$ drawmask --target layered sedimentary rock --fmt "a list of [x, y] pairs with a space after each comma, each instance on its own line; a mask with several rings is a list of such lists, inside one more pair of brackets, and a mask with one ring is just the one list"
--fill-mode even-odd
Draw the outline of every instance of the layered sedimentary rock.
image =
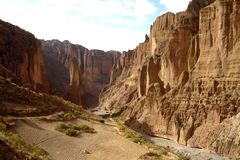
[[19, 27], [15, 26], [1, 20], [0, 21], [0, 75], [6, 78], [14, 78], [12, 79], [20, 78], [25, 85], [29, 83], [30, 87], [38, 91], [43, 91], [48, 92], [48, 82], [46, 77], [43, 58], [41, 42], [35, 38], [32, 34], [19, 28]]
[[[138, 130], [149, 134], [156, 135], [172, 139], [183, 144], [205, 148], [234, 157], [239, 157], [239, 143], [238, 138], [233, 136], [238, 132], [226, 134], [224, 133], [233, 131], [237, 127], [239, 117], [234, 118], [240, 111], [239, 105], [240, 85], [240, 62], [239, 58], [240, 48], [240, 19], [240, 0], [218, 0], [214, 1], [194, 0], [189, 4], [187, 11], [175, 14], [171, 13], [167, 13], [157, 18], [151, 27], [150, 33], [149, 37], [134, 50], [124, 53], [114, 67], [112, 80], [114, 80], [109, 88], [102, 94], [100, 106], [106, 109], [113, 111], [121, 106], [124, 110], [122, 116], [125, 120], [126, 124]], [[222, 133], [218, 139], [216, 136], [215, 131], [218, 126], [222, 127], [217, 133]], [[206, 129], [211, 125], [216, 127], [212, 129]], [[201, 137], [203, 132], [205, 139]]]
[[51, 41], [42, 41], [43, 46], [44, 50], [44, 56], [51, 89], [53, 93], [67, 98], [72, 101], [78, 104], [84, 104], [85, 101], [86, 106], [92, 106], [98, 103], [98, 98], [100, 93], [105, 86], [109, 84], [111, 71], [113, 65], [120, 55], [120, 53], [113, 51], [106, 52], [99, 50], [89, 50], [83, 46], [71, 44], [70, 42], [66, 41], [61, 42], [57, 40], [53, 40]]

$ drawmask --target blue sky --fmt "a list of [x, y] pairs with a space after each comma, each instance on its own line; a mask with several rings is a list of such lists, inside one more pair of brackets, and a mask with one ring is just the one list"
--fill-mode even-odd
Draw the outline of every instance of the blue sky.
[[73, 43], [80, 44], [90, 49], [115, 50], [121, 51], [135, 48], [140, 42], [144, 41], [145, 34], [148, 34], [150, 26], [157, 17], [165, 12], [170, 11], [175, 13], [186, 9], [189, 0], [0, 0], [1, 9], [0, 12], [0, 19], [7, 21], [33, 33], [38, 39], [51, 39], [68, 40]]

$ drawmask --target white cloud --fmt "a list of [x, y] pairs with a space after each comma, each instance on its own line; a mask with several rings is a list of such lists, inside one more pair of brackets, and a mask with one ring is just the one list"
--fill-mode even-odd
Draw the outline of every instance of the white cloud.
[[0, 0], [1, 8], [0, 13], [1, 19], [14, 24], [35, 34], [37, 38], [46, 39], [57, 39], [64, 40], [66, 39], [74, 43], [77, 43], [85, 46], [89, 48], [94, 48], [106, 50], [114, 49], [120, 51], [134, 48], [140, 42], [144, 40], [144, 36], [146, 31], [142, 30], [142, 26], [147, 22], [147, 18], [156, 12], [156, 7], [148, 0]]
[[190, 0], [160, 0], [160, 4], [164, 5], [167, 11], [169, 11], [175, 13], [186, 10], [186, 9], [188, 5]]

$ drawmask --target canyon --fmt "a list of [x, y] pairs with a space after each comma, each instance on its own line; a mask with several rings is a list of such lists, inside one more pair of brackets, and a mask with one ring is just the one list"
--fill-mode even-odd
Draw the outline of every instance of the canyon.
[[[71, 106], [79, 105], [86, 108], [96, 107], [113, 115], [117, 115], [129, 127], [143, 134], [155, 137], [162, 137], [190, 147], [201, 148], [237, 159], [240, 155], [240, 124], [240, 32], [240, 0], [192, 0], [184, 11], [175, 14], [168, 12], [156, 18], [151, 26], [149, 35], [145, 34], [145, 41], [141, 43], [134, 49], [121, 53], [117, 51], [103, 51], [95, 49], [91, 50], [77, 44], [73, 44], [68, 41], [50, 40], [39, 40], [32, 34], [16, 26], [0, 20], [0, 77], [8, 80], [1, 82], [0, 91], [1, 115], [9, 115], [13, 114], [19, 116], [22, 112], [18, 113], [19, 108], [28, 106], [35, 106], [31, 110], [23, 109], [28, 115], [51, 114], [56, 112], [72, 110]], [[60, 135], [51, 128], [44, 127], [53, 134]], [[97, 122], [96, 126], [102, 132], [102, 125]], [[67, 102], [54, 96], [59, 96], [72, 102]], [[30, 103], [31, 100], [41, 101], [38, 103]], [[15, 101], [13, 96], [22, 96]], [[140, 148], [142, 153], [146, 153], [146, 149]], [[113, 134], [110, 126], [108, 134]], [[8, 81], [20, 86], [16, 90], [16, 86]], [[22, 106], [14, 109], [18, 103]], [[125, 142], [129, 146], [134, 146], [130, 143]], [[4, 148], [9, 148], [3, 143]], [[140, 156], [136, 153], [133, 157]], [[47, 95], [53, 95], [50, 99]], [[26, 130], [20, 130], [23, 134]], [[38, 120], [34, 122], [41, 124]], [[43, 126], [48, 125], [43, 122]]]
[[48, 41], [38, 40], [30, 33], [8, 23], [3, 21], [0, 21], [0, 63], [0, 75], [6, 78], [12, 79], [19, 83], [38, 91], [44, 92], [60, 96], [77, 104], [87, 106], [96, 106], [98, 103], [98, 98], [101, 91], [110, 81], [111, 68], [120, 55], [120, 52], [112, 51], [105, 52], [100, 50], [89, 50], [83, 46], [71, 44], [71, 43], [67, 41], [61, 42], [57, 40]]

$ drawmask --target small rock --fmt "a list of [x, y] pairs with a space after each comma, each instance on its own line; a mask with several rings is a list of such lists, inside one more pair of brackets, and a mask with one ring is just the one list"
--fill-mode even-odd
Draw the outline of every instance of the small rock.
[[86, 149], [85, 148], [83, 152], [86, 154], [90, 154], [90, 152]]

